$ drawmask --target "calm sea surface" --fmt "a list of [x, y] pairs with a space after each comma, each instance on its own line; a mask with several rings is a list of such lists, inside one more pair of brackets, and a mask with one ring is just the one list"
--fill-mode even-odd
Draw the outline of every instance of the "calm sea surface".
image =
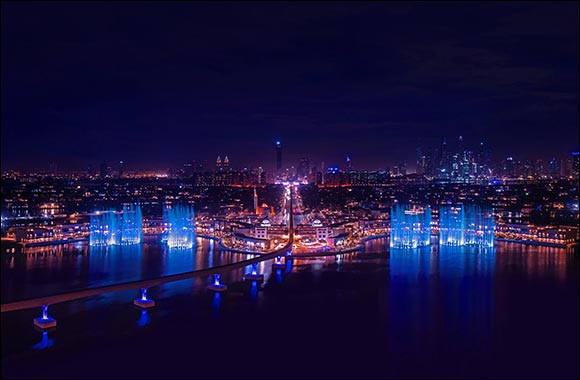
[[[2, 314], [2, 373], [4, 377], [92, 378], [105, 377], [161, 378], [226, 377], [494, 377], [577, 378], [579, 349], [579, 250], [539, 247], [500, 242], [491, 250], [441, 248], [437, 246], [411, 251], [389, 249], [386, 240], [370, 241], [363, 253], [291, 261], [284, 270], [271, 270], [271, 261], [259, 264], [265, 276], [264, 285], [240, 281], [248, 268], [233, 271], [222, 277], [229, 291], [218, 295], [204, 289], [210, 278], [187, 279], [148, 290], [158, 306], [145, 312], [131, 305], [138, 291], [116, 292], [51, 306], [50, 314], [58, 320], [57, 330], [43, 333], [33, 329], [32, 320], [41, 310], [26, 310]], [[171, 251], [152, 240], [138, 247], [94, 249], [81, 243], [39, 248], [28, 254], [2, 254], [2, 303], [91, 287], [194, 270], [245, 259], [247, 256], [218, 251], [216, 243], [199, 238], [197, 248], [187, 251]]]

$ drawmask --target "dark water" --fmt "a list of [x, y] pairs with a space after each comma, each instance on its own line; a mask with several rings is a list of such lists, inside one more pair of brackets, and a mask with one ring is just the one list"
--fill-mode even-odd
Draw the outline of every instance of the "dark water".
[[134, 246], [91, 247], [85, 242], [70, 243], [65, 245], [28, 248], [25, 254], [2, 255], [2, 303], [61, 293], [69, 291], [168, 275], [206, 268], [246, 259], [246, 256], [217, 249], [217, 243], [213, 240], [198, 238], [196, 247], [191, 250], [171, 250], [154, 239], [146, 239], [145, 244]]
[[[3, 377], [97, 378], [102, 377], [166, 378], [171, 377], [459, 377], [578, 378], [579, 304], [578, 251], [499, 242], [494, 250], [428, 248], [421, 251], [388, 251], [384, 240], [370, 242], [365, 252], [335, 257], [293, 261], [291, 270], [270, 270], [270, 262], [260, 266], [267, 276], [263, 285], [240, 282], [244, 270], [233, 271], [225, 279], [230, 289], [219, 295], [205, 290], [206, 279], [187, 280], [151, 289], [149, 295], [157, 301], [157, 307], [145, 312], [131, 306], [135, 291], [122, 292], [51, 306], [51, 312], [59, 322], [57, 330], [43, 334], [32, 328], [32, 320], [40, 310], [29, 310], [2, 314]], [[97, 286], [105, 282], [184, 271], [209, 265], [209, 247], [205, 241], [195, 256], [170, 257], [152, 243], [147, 249], [152, 252], [113, 258], [64, 252], [62, 260], [13, 259], [3, 257], [3, 297], [19, 298], [69, 285]], [[213, 260], [240, 260], [242, 256], [213, 253]], [[89, 268], [97, 268], [92, 272], [76, 262], [80, 254]], [[15, 272], [19, 279], [5, 279]]]

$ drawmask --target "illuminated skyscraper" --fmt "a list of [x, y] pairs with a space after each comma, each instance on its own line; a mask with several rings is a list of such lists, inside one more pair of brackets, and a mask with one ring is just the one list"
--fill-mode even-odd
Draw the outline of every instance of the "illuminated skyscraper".
[[276, 153], [276, 171], [279, 172], [282, 170], [282, 148], [281, 143], [280, 141], [276, 141], [275, 145]]
[[576, 151], [571, 153], [572, 163], [572, 177], [577, 180], [578, 180], [579, 176], [580, 156], [578, 151]]
[[258, 214], [258, 196], [256, 191], [256, 187], [255, 186], [253, 192], [253, 196], [254, 210], [255, 214]]
[[102, 162], [100, 166], [100, 174], [101, 178], [105, 178], [109, 177], [111, 172], [111, 168], [107, 162]]
[[309, 159], [306, 157], [301, 157], [299, 163], [297, 173], [297, 177], [304, 179], [309, 173], [310, 168], [309, 167]]

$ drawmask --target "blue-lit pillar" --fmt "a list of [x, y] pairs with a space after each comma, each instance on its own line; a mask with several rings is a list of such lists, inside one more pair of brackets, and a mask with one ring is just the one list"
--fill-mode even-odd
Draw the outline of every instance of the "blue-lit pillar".
[[263, 274], [259, 274], [257, 268], [257, 264], [256, 263], [252, 264], [252, 272], [244, 275], [244, 280], [251, 281], [263, 281], [264, 277]]
[[227, 290], [227, 285], [223, 284], [220, 283], [220, 279], [221, 275], [219, 274], [214, 274], [214, 279], [213, 283], [207, 286], [207, 289], [218, 292], [221, 292]]
[[155, 306], [155, 301], [152, 300], [147, 298], [147, 288], [141, 288], [141, 297], [137, 299], [135, 299], [133, 303], [137, 306], [143, 308], [150, 308]]
[[35, 326], [41, 329], [47, 329], [52, 328], [57, 326], [57, 321], [53, 318], [51, 318], [48, 314], [48, 305], [42, 305], [42, 316], [33, 320]]
[[284, 268], [285, 266], [285, 264], [281, 262], [282, 256], [277, 256], [274, 263], [272, 265], [273, 268]]

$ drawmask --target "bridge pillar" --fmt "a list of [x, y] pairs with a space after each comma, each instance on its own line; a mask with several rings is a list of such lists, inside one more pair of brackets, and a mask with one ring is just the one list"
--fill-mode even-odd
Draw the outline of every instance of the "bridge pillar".
[[227, 290], [227, 285], [223, 284], [220, 283], [220, 274], [214, 274], [214, 282], [211, 284], [207, 286], [207, 289], [218, 292], [221, 292]]
[[48, 316], [48, 305], [42, 305], [42, 316], [33, 320], [35, 326], [41, 329], [47, 329], [52, 328], [57, 326], [57, 322], [55, 319]]
[[272, 268], [284, 268], [285, 266], [285, 265], [281, 260], [282, 256], [277, 256], [274, 263], [272, 264]]
[[251, 273], [247, 274], [244, 275], [244, 280], [253, 281], [263, 281], [264, 277], [263, 274], [259, 274], [257, 270], [257, 264], [255, 263], [253, 264], [252, 265], [252, 269]]
[[156, 302], [152, 300], [147, 298], [147, 288], [141, 288], [141, 297], [133, 301], [133, 304], [144, 309], [154, 307]]

